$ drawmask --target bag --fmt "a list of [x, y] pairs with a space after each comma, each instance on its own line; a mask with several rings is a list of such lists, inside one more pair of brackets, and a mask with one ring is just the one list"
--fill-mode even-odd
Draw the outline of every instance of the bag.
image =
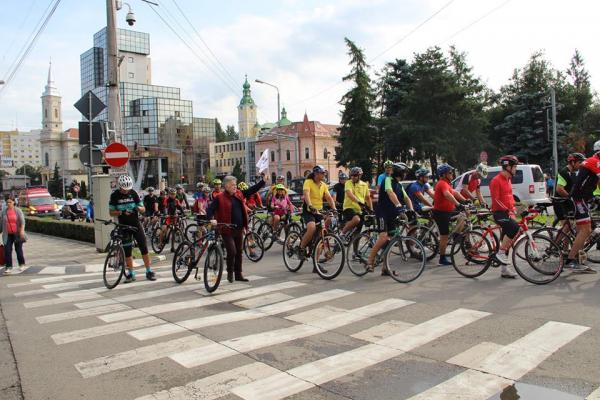
[[4, 245], [2, 244], [0, 244], [0, 265], [5, 265], [5, 258]]

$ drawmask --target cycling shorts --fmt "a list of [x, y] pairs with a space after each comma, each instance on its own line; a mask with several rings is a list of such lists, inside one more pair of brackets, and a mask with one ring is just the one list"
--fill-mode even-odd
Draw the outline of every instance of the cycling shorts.
[[502, 233], [512, 239], [519, 233], [520, 228], [518, 224], [515, 220], [511, 218], [508, 212], [504, 211], [497, 211], [493, 212], [493, 216], [494, 220], [502, 229]]
[[132, 225], [137, 228], [137, 232], [128, 232], [124, 235], [123, 244], [124, 251], [126, 257], [131, 257], [133, 248], [133, 239], [135, 239], [138, 248], [139, 248], [142, 255], [148, 255], [148, 249], [145, 234], [142, 226], [138, 221], [137, 225]]
[[458, 215], [459, 213], [455, 211], [446, 212], [446, 211], [432, 210], [432, 217], [437, 224], [440, 235], [444, 236], [449, 235], [450, 229], [450, 222], [454, 216]]
[[303, 205], [301, 217], [305, 224], [307, 224], [311, 222], [313, 222], [317, 223], [323, 220], [323, 215], [319, 214], [315, 214], [311, 212], [307, 209], [305, 205]]
[[589, 209], [587, 204], [585, 200], [573, 200], [575, 209], [575, 216], [576, 224], [580, 225], [591, 224], [591, 219]]

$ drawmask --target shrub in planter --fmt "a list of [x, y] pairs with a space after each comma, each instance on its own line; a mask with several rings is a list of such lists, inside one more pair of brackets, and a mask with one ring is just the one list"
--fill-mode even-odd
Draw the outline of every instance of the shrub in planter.
[[26, 231], [44, 234], [51, 236], [61, 237], [71, 239], [93, 243], [95, 242], [94, 225], [92, 224], [82, 222], [60, 221], [52, 218], [36, 217], [26, 217]]

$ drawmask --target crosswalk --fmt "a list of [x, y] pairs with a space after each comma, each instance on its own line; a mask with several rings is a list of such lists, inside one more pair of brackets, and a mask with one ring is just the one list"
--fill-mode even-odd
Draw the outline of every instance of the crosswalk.
[[[169, 387], [168, 380], [162, 380], [161, 387], [129, 397], [136, 400], [238, 398], [250, 400], [272, 400], [288, 398], [312, 398], [315, 390], [327, 391], [328, 384], [342, 385], [362, 371], [368, 371], [417, 351], [427, 349], [494, 320], [494, 314], [479, 310], [463, 308], [440, 310], [426, 318], [403, 320], [402, 316], [410, 315], [421, 305], [396, 295], [360, 296], [359, 291], [338, 288], [332, 285], [311, 285], [295, 280], [275, 281], [252, 275], [250, 283], [224, 283], [214, 295], [207, 295], [202, 283], [193, 279], [181, 285], [175, 284], [167, 271], [162, 271], [155, 282], [142, 280], [130, 285], [120, 285], [111, 292], [102, 286], [101, 276], [96, 273], [37, 278], [3, 285], [30, 320], [30, 327], [45, 327], [46, 345], [63, 352], [79, 345], [75, 358], [66, 368], [84, 382], [116, 378], [133, 369], [166, 362], [174, 373], [194, 377]], [[489, 399], [518, 382], [562, 349], [594, 332], [591, 327], [554, 321], [542, 321], [537, 327], [525, 329], [505, 344], [483, 341], [475, 334], [469, 342], [469, 347], [436, 362], [453, 371], [449, 378], [415, 390], [411, 388], [401, 397], [413, 400], [470, 399]], [[257, 356], [267, 349], [278, 349], [323, 337], [343, 337], [342, 343], [328, 350], [282, 364]], [[125, 335], [129, 346], [109, 346], [111, 342], [119, 343]], [[600, 388], [596, 390], [587, 399], [600, 399]]]

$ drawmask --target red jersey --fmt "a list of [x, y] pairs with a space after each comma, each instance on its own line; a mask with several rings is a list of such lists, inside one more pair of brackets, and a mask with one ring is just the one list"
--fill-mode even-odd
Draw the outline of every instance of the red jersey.
[[262, 208], [263, 207], [262, 200], [259, 194], [258, 193], [254, 193], [248, 197], [246, 202], [247, 206], [253, 209], [254, 208], [258, 207]]
[[442, 179], [436, 184], [434, 191], [434, 200], [433, 209], [437, 211], [448, 212], [455, 211], [455, 204], [444, 196], [444, 193], [449, 192], [454, 195], [457, 193], [452, 187], [449, 181]]
[[[481, 182], [481, 180], [478, 173], [477, 172], [473, 172], [469, 177], [468, 185], [461, 190], [461, 194], [468, 199], [471, 198], [471, 194], [476, 192], [476, 190], [480, 188]], [[470, 193], [465, 193], [468, 191]]]
[[492, 202], [491, 210], [494, 212], [502, 211], [507, 212], [513, 212], [515, 209], [515, 203], [513, 195], [511, 180], [502, 173], [498, 173], [491, 181], [489, 185]]

